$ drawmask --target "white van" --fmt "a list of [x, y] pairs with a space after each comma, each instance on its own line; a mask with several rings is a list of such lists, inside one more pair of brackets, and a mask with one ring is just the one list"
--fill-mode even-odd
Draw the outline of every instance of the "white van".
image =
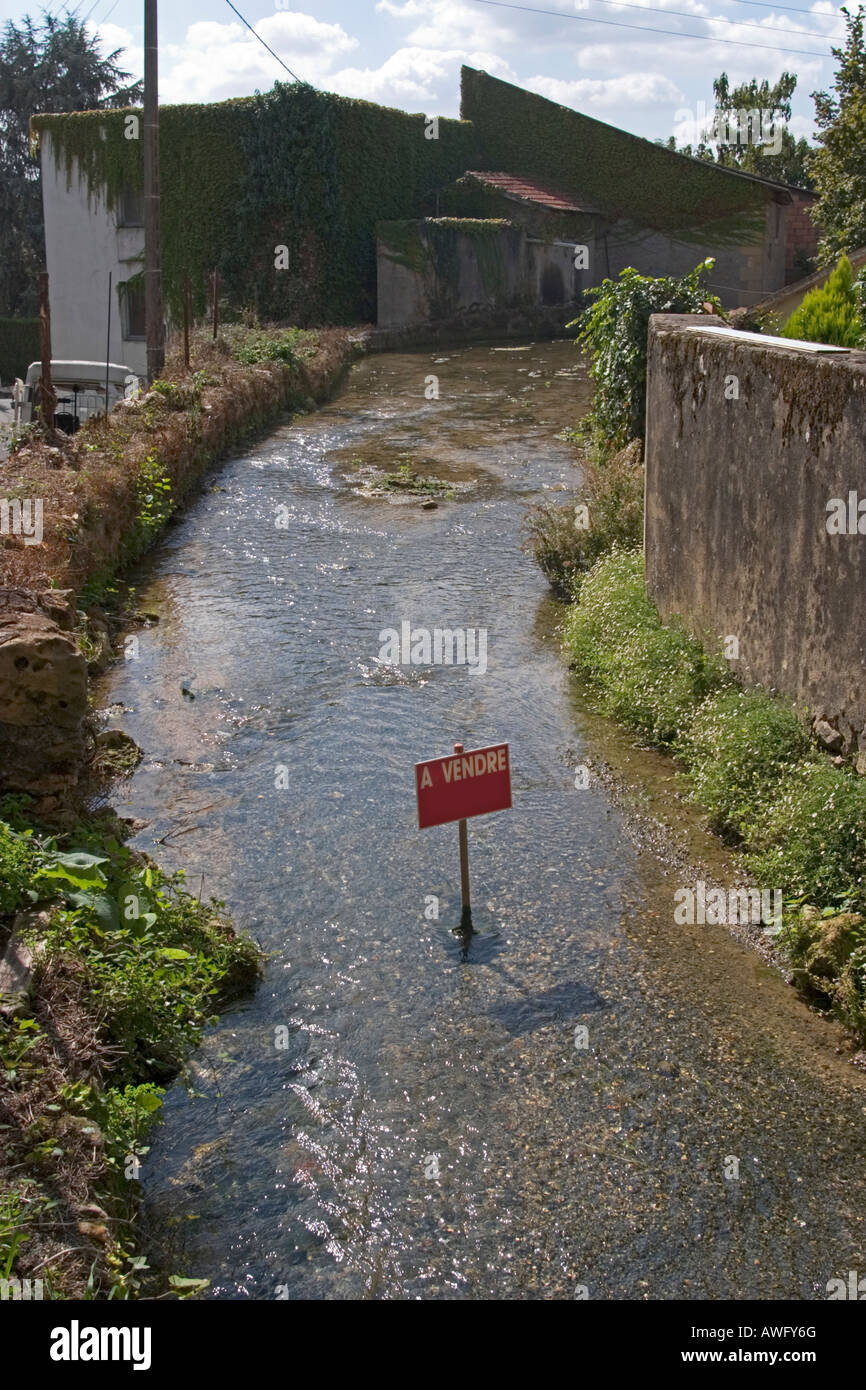
[[[104, 362], [51, 360], [52, 383], [56, 394], [55, 422], [57, 427], [71, 434], [76, 432], [83, 421], [90, 416], [103, 413], [106, 408], [106, 377], [108, 381], [108, 410], [112, 409], [120, 400], [134, 395], [139, 389], [139, 379], [127, 366]], [[41, 362], [30, 363], [24, 382], [16, 380], [14, 394], [16, 426], [32, 421], [34, 407], [38, 402], [38, 390], [42, 376]]]

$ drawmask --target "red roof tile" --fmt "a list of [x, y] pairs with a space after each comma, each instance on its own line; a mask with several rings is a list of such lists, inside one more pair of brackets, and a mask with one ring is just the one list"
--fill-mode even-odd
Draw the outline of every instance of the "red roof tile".
[[508, 195], [538, 204], [551, 210], [570, 212], [581, 212], [581, 208], [569, 198], [526, 179], [502, 172], [467, 171], [467, 175], [486, 185], [493, 187]]

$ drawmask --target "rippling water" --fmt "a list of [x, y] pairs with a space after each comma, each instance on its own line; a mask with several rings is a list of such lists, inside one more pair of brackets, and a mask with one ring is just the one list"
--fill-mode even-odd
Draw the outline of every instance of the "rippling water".
[[[162, 619], [141, 637], [141, 657], [110, 673], [101, 697], [146, 753], [118, 808], [148, 822], [136, 842], [222, 899], [269, 953], [263, 985], [211, 1029], [193, 1065], [192, 1091], [176, 1083], [143, 1171], [153, 1260], [171, 1272], [208, 1277], [218, 1298], [574, 1298], [585, 1285], [590, 1297], [820, 1297], [827, 1279], [865, 1262], [863, 1249], [864, 1083], [834, 1052], [834, 1030], [810, 1014], [766, 967], [718, 928], [673, 928], [671, 881], [636, 849], [602, 788], [574, 789], [574, 767], [597, 734], [576, 703], [554, 635], [557, 612], [519, 538], [525, 505], [575, 483], [574, 453], [555, 436], [586, 405], [587, 387], [571, 344], [382, 356], [359, 363], [336, 401], [224, 464], [154, 556], [142, 584], [142, 603]], [[456, 827], [415, 829], [413, 763], [449, 751], [455, 739], [469, 747], [509, 740], [515, 809], [469, 822], [476, 936], [461, 943]], [[414, 626], [487, 629], [489, 670], [381, 666], [379, 633], [407, 618]], [[370, 466], [394, 469], [403, 458], [459, 487], [435, 508], [363, 494]], [[740, 1157], [739, 1180], [723, 1177], [728, 1155]], [[424, 398], [429, 373], [439, 376], [439, 400]], [[588, 1048], [575, 1048], [576, 1027], [588, 1029]]]

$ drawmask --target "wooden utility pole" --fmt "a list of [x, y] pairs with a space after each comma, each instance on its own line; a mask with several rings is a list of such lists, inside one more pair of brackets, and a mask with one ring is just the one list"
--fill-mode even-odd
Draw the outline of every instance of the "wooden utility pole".
[[184, 276], [183, 295], [184, 319], [184, 356], [185, 368], [188, 372], [190, 366], [190, 346], [189, 337], [192, 313], [191, 308], [191, 283], [188, 275]]
[[105, 414], [107, 419], [109, 412], [109, 388], [110, 366], [110, 344], [111, 322], [112, 290], [112, 272], [109, 272], [108, 287], [108, 299], [106, 345], [106, 364], [105, 387]]
[[158, 65], [158, 33], [157, 0], [144, 0], [144, 102], [143, 125], [145, 251], [145, 267], [144, 274], [147, 372], [149, 384], [162, 373], [165, 361], [164, 322], [161, 264], [159, 160]]
[[39, 278], [40, 314], [40, 341], [41, 361], [40, 406], [43, 424], [49, 430], [53, 430], [55, 425], [56, 396], [53, 386], [51, 368], [51, 359], [52, 355], [48, 272], [41, 272]]

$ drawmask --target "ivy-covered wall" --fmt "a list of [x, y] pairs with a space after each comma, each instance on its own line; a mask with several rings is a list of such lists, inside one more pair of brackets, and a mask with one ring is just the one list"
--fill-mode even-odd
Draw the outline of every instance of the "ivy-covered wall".
[[[469, 169], [503, 170], [544, 182], [600, 209], [606, 218], [715, 246], [759, 242], [766, 232], [767, 187], [678, 155], [473, 69], [463, 68], [461, 121], [440, 118], [434, 133], [427, 118], [320, 91], [302, 84], [278, 84], [268, 93], [221, 103], [161, 107], [160, 133], [163, 254], [166, 300], [175, 320], [181, 316], [183, 276], [190, 276], [197, 311], [205, 309], [208, 273], [218, 267], [229, 305], [255, 308], [261, 316], [308, 324], [368, 321], [376, 315], [376, 222], [416, 218], [439, 210], [468, 216], [510, 216], [514, 209], [454, 183]], [[70, 180], [80, 170], [91, 201], [101, 196], [115, 209], [125, 188], [141, 188], [142, 140], [129, 137], [131, 110], [36, 116], [31, 124], [35, 140], [49, 134], [52, 157]], [[574, 223], [543, 218], [542, 237], [577, 235]], [[288, 268], [275, 268], [276, 247], [288, 248]]]
[[17, 377], [23, 378], [30, 363], [40, 358], [40, 327], [38, 319], [22, 319], [0, 318], [0, 382], [7, 385]]
[[720, 241], [760, 240], [765, 230], [765, 208], [770, 192], [766, 186], [676, 153], [464, 65], [461, 75], [461, 116], [474, 124], [483, 163], [473, 167], [534, 178], [601, 210], [609, 219], [657, 229], [688, 240], [699, 227], [703, 237]]
[[[414, 216], [438, 191], [478, 161], [473, 127], [463, 121], [439, 119], [437, 139], [428, 138], [426, 118], [318, 91], [302, 84], [278, 84], [268, 93], [222, 103], [160, 107], [161, 214], [166, 298], [175, 315], [180, 314], [183, 276], [189, 274], [199, 311], [204, 307], [208, 273], [219, 267], [225, 293], [232, 303], [257, 307], [261, 316], [288, 319], [300, 324], [365, 321], [373, 316], [375, 301], [375, 224], [379, 219]], [[126, 138], [129, 110], [35, 117], [31, 125], [35, 139], [48, 132], [54, 157], [71, 178], [78, 166], [91, 197], [103, 195], [114, 209], [125, 187], [142, 187], [142, 141]], [[289, 269], [275, 269], [275, 246], [288, 247]]]

